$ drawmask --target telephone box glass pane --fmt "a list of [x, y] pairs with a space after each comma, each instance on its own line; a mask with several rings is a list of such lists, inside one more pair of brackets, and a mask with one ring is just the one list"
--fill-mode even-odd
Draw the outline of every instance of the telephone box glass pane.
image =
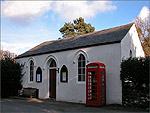
[[89, 92], [88, 96], [88, 100], [93, 100], [91, 101], [97, 100], [97, 80], [96, 71], [91, 71], [89, 72], [88, 73], [88, 94]]
[[104, 75], [102, 75], [102, 80], [101, 83], [102, 83], [101, 87], [102, 85], [101, 89], [101, 93], [102, 99], [101, 97], [102, 100], [100, 101], [105, 102], [105, 88], [104, 79]]
[[104, 81], [102, 81], [102, 86], [104, 86]]
[[101, 71], [102, 76], [104, 73], [104, 71]]

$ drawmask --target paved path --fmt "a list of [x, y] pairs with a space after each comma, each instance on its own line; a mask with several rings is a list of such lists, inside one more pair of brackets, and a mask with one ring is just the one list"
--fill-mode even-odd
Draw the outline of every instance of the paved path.
[[1, 103], [1, 113], [65, 113], [63, 112], [71, 113], [69, 112], [78, 113], [130, 113], [134, 113], [138, 112], [141, 113], [145, 111], [146, 110], [140, 109], [135, 109], [131, 108], [129, 109], [121, 107], [113, 106], [94, 107], [88, 107], [82, 104], [78, 104], [63, 102], [57, 102], [53, 100], [45, 100], [21, 98], [17, 98], [17, 99], [12, 98], [10, 99], [3, 99], [0, 101]]

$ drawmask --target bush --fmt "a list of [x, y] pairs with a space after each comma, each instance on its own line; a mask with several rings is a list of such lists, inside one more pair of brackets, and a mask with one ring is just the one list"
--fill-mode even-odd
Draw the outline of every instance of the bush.
[[123, 105], [133, 106], [140, 107], [148, 108], [149, 106], [149, 73], [149, 65], [150, 57], [145, 57], [147, 58], [130, 58], [126, 60], [123, 60], [121, 64], [121, 72], [122, 88], [123, 88], [122, 90], [123, 98], [122, 96], [123, 101]]
[[1, 94], [2, 98], [8, 97], [11, 96], [16, 96], [18, 94], [18, 90], [20, 90], [22, 88], [21, 81], [22, 83], [21, 78], [23, 77], [22, 70], [22, 66], [18, 63], [14, 61], [16, 60], [9, 58], [4, 58], [6, 59], [1, 59], [0, 64], [1, 62]]

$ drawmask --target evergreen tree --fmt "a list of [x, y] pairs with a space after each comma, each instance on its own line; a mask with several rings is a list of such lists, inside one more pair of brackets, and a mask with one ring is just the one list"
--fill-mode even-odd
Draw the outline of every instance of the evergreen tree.
[[6, 57], [0, 60], [1, 68], [1, 77], [0, 75], [1, 79], [1, 97], [4, 98], [11, 96], [17, 96], [18, 94], [18, 89], [19, 91], [22, 87], [22, 83], [21, 85], [22, 81], [23, 74], [22, 71], [23, 67], [19, 63], [14, 60], [16, 59], [12, 59], [8, 57]]
[[59, 29], [61, 30], [59, 30], [61, 33], [63, 38], [65, 38], [73, 36], [80, 35], [92, 32], [94, 32], [95, 28], [91, 26], [93, 25], [89, 24], [88, 24], [84, 22], [84, 18], [80, 17], [79, 19], [73, 20], [73, 23], [69, 22], [70, 23], [65, 23], [63, 27]]
[[65, 38], [68, 37], [75, 36], [76, 32], [75, 34], [75, 31], [73, 23], [68, 22], [70, 23], [65, 23], [63, 27], [59, 30], [62, 34], [63, 36], [61, 37]]

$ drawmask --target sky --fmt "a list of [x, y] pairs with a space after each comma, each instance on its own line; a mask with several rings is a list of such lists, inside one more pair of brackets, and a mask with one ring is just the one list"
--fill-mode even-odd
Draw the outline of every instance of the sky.
[[19, 55], [41, 43], [47, 41], [56, 40], [63, 37], [59, 31], [59, 30], [64, 24], [66, 22], [72, 22], [76, 19], [80, 17], [84, 18], [86, 23], [91, 23], [92, 26], [95, 27], [95, 31], [97, 31], [126, 24], [133, 22], [136, 17], [138, 16], [144, 19], [150, 15], [149, 2], [148, 0], [144, 1], [85, 1], [87, 0], [81, 1], [8, 1], [2, 0], [1, 3], [1, 49], [10, 51]]

